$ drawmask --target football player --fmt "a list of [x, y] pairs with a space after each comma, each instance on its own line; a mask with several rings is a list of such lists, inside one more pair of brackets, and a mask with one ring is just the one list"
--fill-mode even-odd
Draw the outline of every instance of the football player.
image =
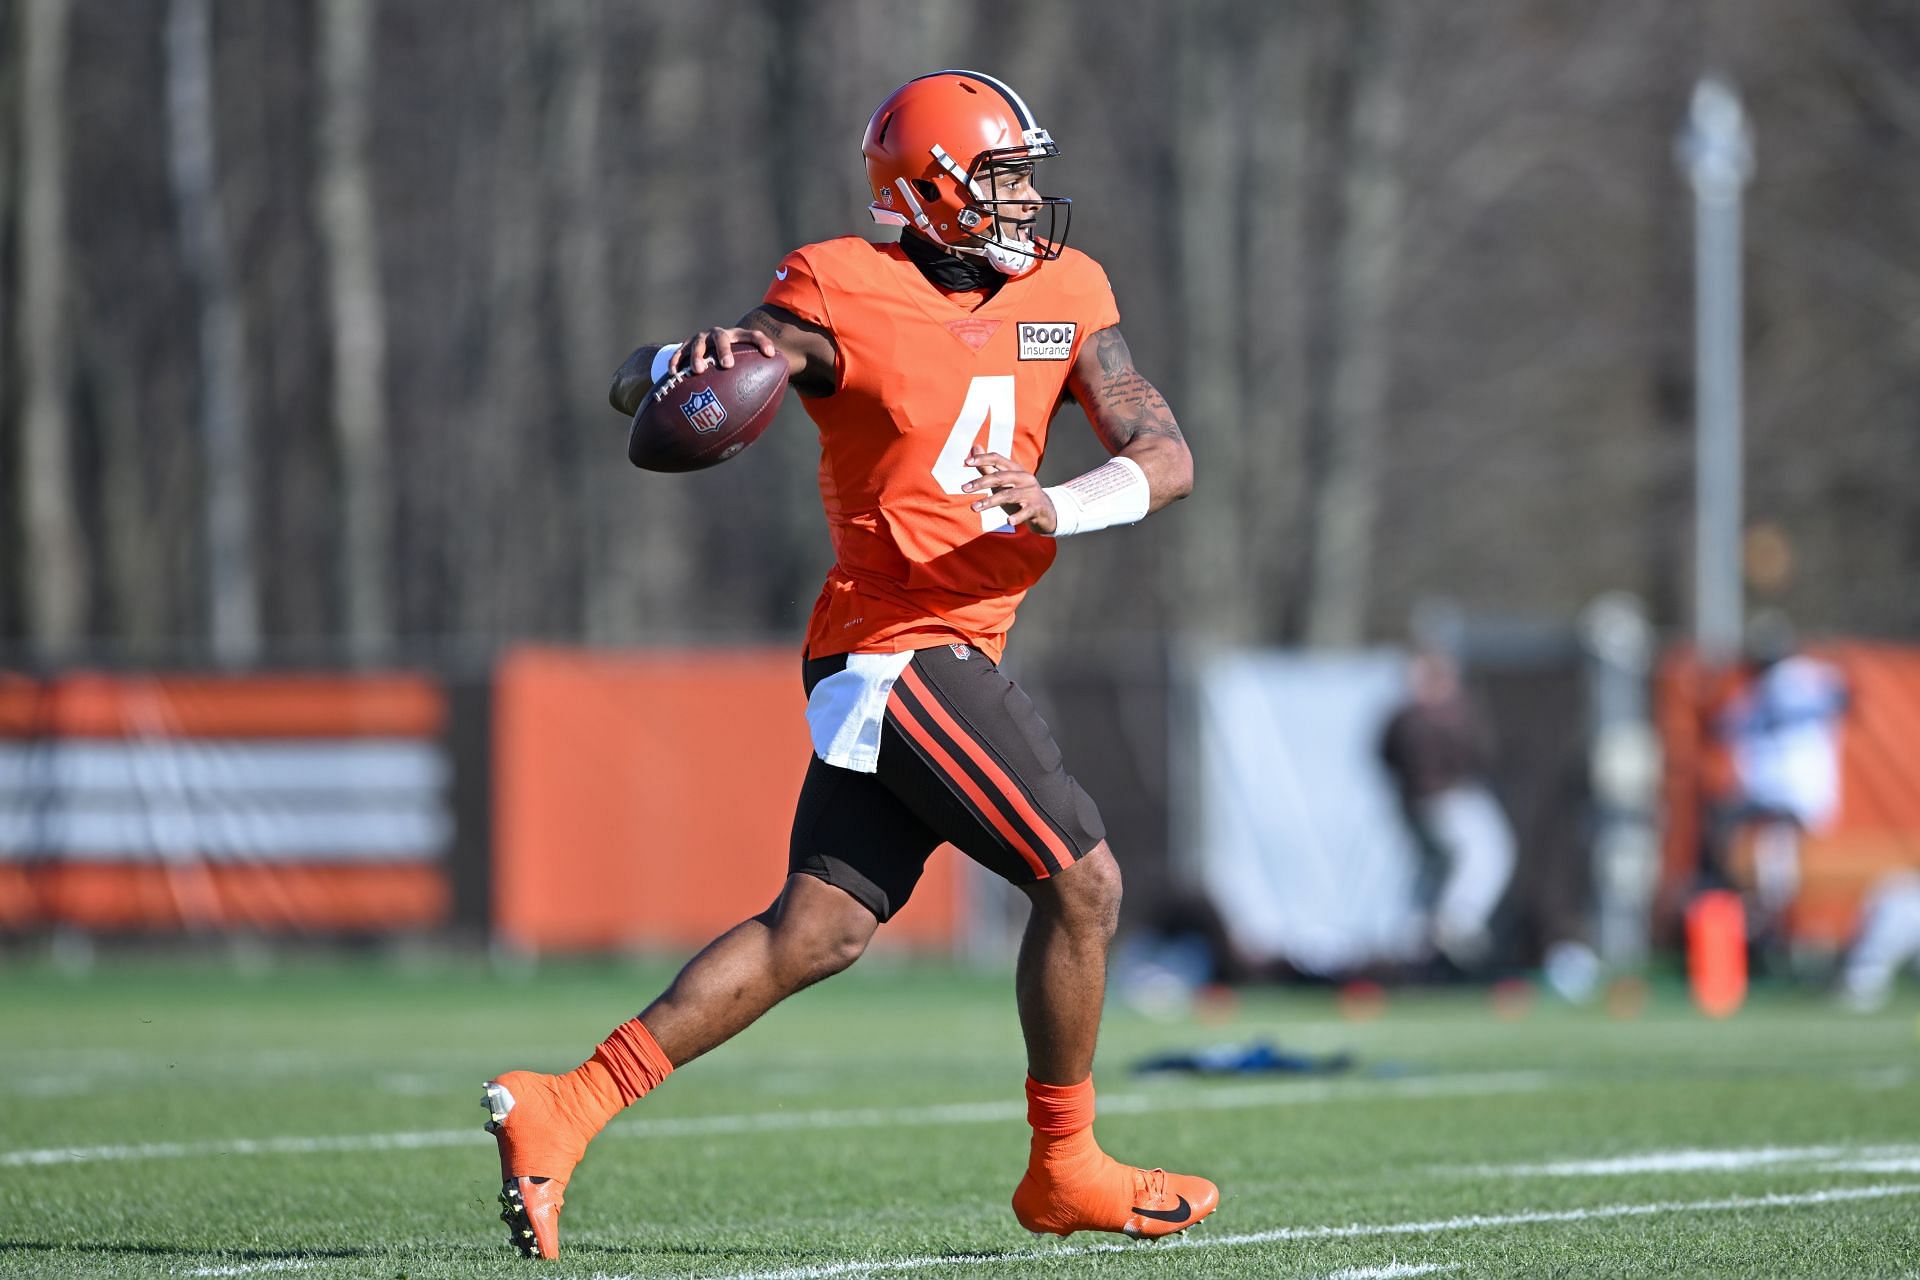
[[[610, 401], [631, 416], [659, 378], [733, 363], [734, 343], [783, 359], [821, 438], [819, 484], [837, 559], [810, 618], [803, 667], [814, 753], [796, 809], [785, 886], [770, 908], [713, 941], [635, 1018], [623, 1024], [576, 1070], [559, 1076], [507, 1071], [484, 1091], [503, 1168], [502, 1215], [523, 1254], [555, 1257], [563, 1190], [590, 1139], [620, 1110], [802, 988], [846, 968], [910, 895], [932, 850], [947, 841], [1026, 892], [1033, 907], [1017, 959], [1016, 1002], [1027, 1049], [1030, 1162], [1012, 1197], [1017, 1220], [1033, 1232], [1107, 1231], [1148, 1238], [1186, 1230], [1215, 1209], [1219, 1192], [1208, 1180], [1117, 1163], [1094, 1141], [1092, 1064], [1122, 883], [1097, 807], [1066, 770], [1046, 723], [997, 666], [1019, 601], [1052, 562], [1060, 538], [1134, 522], [1190, 492], [1191, 456], [1164, 398], [1135, 368], [1103, 269], [1065, 243], [1070, 201], [1037, 193], [1036, 167], [1059, 150], [1016, 92], [988, 74], [948, 70], [909, 81], [878, 106], [863, 138], [874, 220], [904, 229], [897, 243], [844, 237], [795, 249], [775, 266], [763, 301], [732, 326], [712, 327], [677, 345], [640, 347], [615, 375]], [[1054, 413], [1069, 396], [1080, 405], [1112, 458], [1056, 487], [1036, 479]]]

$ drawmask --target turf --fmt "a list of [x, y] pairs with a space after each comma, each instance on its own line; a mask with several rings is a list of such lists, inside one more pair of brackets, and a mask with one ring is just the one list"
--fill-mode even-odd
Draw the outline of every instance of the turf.
[[[1541, 1000], [1497, 1011], [1483, 992], [1396, 994], [1374, 1019], [1349, 1022], [1327, 992], [1251, 994], [1203, 1024], [1111, 1012], [1101, 1052], [1102, 1141], [1116, 1156], [1210, 1174], [1224, 1187], [1223, 1209], [1185, 1244], [1036, 1243], [1015, 1225], [1006, 1203], [1024, 1156], [1019, 1045], [1006, 975], [873, 962], [803, 995], [627, 1113], [595, 1146], [570, 1189], [560, 1262], [528, 1264], [510, 1254], [495, 1215], [496, 1170], [477, 1085], [506, 1066], [567, 1067], [667, 976], [652, 965], [555, 966], [508, 980], [473, 964], [286, 961], [246, 974], [168, 959], [104, 964], [83, 980], [20, 963], [0, 973], [0, 1274], [45, 1277], [139, 1276], [484, 1277], [889, 1276], [1920, 1276], [1920, 1003], [1910, 991], [1884, 1014], [1850, 1015], [1806, 994], [1762, 991], [1731, 1021], [1706, 1022], [1667, 990], [1630, 1018]], [[1360, 1065], [1336, 1078], [1133, 1079], [1125, 1065], [1150, 1052], [1259, 1037], [1305, 1051], [1352, 1050]], [[1540, 1170], [1542, 1164], [1682, 1151], [1736, 1153], [1663, 1168]]]

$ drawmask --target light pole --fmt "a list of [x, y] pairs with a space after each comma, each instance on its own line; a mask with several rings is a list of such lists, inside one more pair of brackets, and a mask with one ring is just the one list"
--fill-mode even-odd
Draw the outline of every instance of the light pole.
[[1696, 85], [1678, 151], [1695, 195], [1695, 368], [1696, 422], [1694, 636], [1698, 658], [1710, 667], [1726, 665], [1739, 654], [1743, 622], [1742, 579], [1743, 474], [1742, 375], [1742, 200], [1754, 164], [1751, 133], [1739, 98], [1725, 82], [1709, 76]]

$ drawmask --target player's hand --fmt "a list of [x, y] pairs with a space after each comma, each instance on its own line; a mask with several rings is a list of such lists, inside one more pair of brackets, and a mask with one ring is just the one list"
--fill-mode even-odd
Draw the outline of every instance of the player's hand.
[[732, 348], [734, 344], [745, 343], [753, 345], [765, 356], [776, 357], [781, 354], [770, 336], [756, 329], [717, 327], [699, 332], [682, 344], [669, 362], [669, 371], [676, 373], [685, 368], [698, 375], [717, 363], [721, 368], [731, 368], [734, 363]]
[[963, 485], [963, 492], [983, 495], [971, 504], [974, 511], [983, 511], [996, 506], [1004, 511], [1010, 525], [1030, 524], [1036, 533], [1052, 534], [1057, 525], [1057, 515], [1051, 499], [1047, 496], [1035, 475], [1019, 467], [1004, 455], [976, 448], [967, 458], [965, 464], [980, 471], [982, 476]]

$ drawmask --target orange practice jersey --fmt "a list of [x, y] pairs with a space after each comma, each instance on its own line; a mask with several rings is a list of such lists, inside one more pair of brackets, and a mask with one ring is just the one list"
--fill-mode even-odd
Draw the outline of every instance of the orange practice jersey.
[[978, 475], [963, 462], [976, 445], [1012, 458], [1018, 466], [1038, 472], [1051, 418], [1063, 400], [1069, 369], [1090, 335], [1119, 321], [1107, 276], [1093, 259], [1070, 248], [972, 310], [931, 284], [898, 246], [847, 237], [798, 248], [781, 261], [764, 299], [832, 332], [840, 352], [835, 393], [802, 401], [822, 439], [819, 485], [837, 559], [811, 617], [807, 650], [816, 657], [845, 652], [895, 652], [958, 640], [973, 643], [998, 661], [1019, 602], [1054, 559], [1055, 541], [1024, 526], [1007, 532], [1002, 511], [975, 512], [960, 486]]

